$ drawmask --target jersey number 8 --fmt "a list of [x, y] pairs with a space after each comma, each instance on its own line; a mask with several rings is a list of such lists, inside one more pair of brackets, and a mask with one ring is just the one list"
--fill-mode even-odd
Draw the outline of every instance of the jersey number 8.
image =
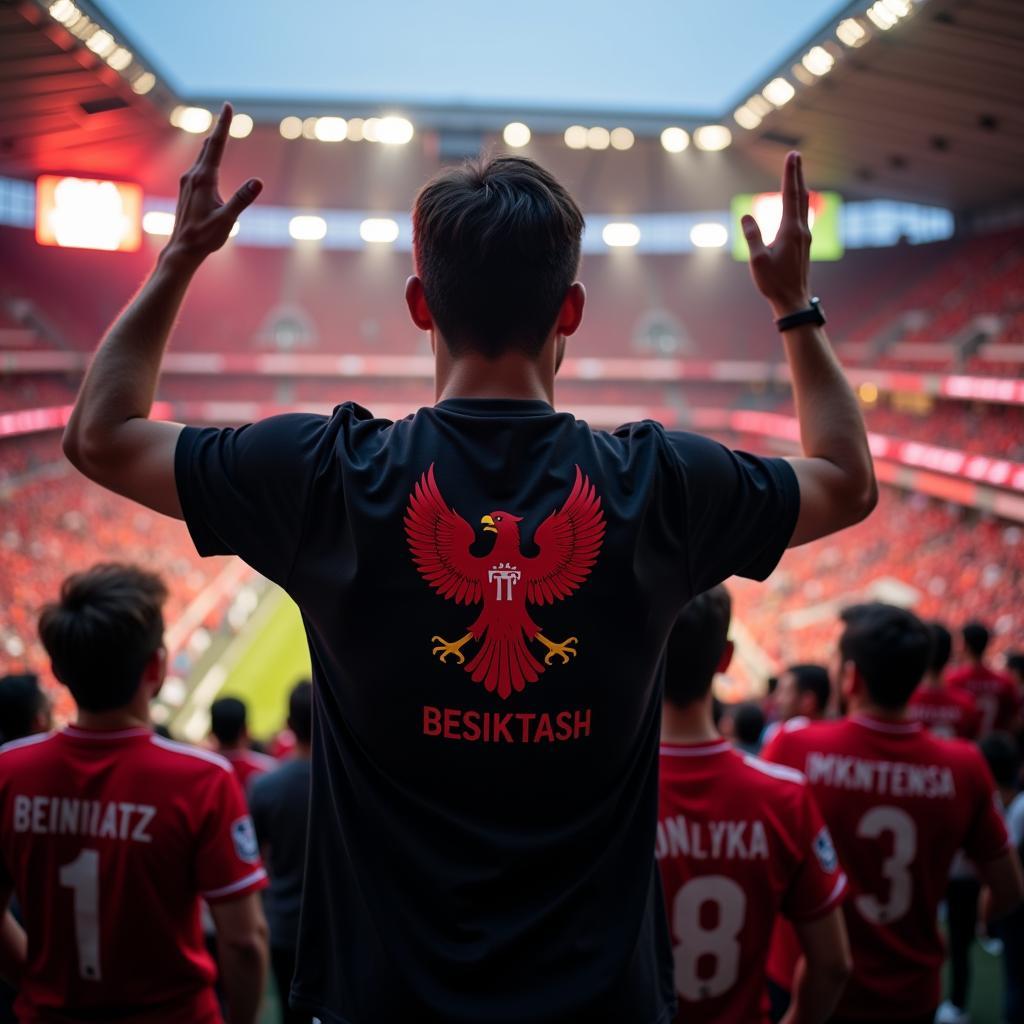
[[[727, 992], [738, 981], [741, 949], [738, 937], [745, 920], [746, 896], [738, 884], [725, 876], [709, 876], [692, 879], [680, 888], [673, 901], [673, 929], [678, 942], [673, 951], [675, 984], [678, 993], [691, 1002], [718, 997]], [[713, 927], [704, 927], [701, 919], [704, 908], [709, 905], [707, 913], [716, 921]], [[712, 963], [710, 972], [705, 965], [706, 976], [700, 976], [701, 961]]]

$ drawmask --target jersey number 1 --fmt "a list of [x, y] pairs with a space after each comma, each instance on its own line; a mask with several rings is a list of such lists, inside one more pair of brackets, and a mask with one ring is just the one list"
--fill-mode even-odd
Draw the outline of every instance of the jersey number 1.
[[93, 849], [83, 849], [77, 858], [59, 869], [60, 886], [72, 889], [76, 939], [80, 977], [86, 980], [97, 981], [101, 979], [100, 953], [99, 890], [99, 852]]
[[[673, 902], [673, 928], [680, 943], [673, 948], [676, 991], [691, 1003], [721, 996], [738, 981], [741, 949], [738, 937], [745, 920], [746, 895], [739, 885], [727, 876], [712, 876], [693, 878], [679, 889]], [[713, 928], [702, 927], [701, 912], [705, 904], [712, 904], [717, 919]], [[705, 957], [713, 960], [713, 969], [707, 977], [699, 977], [699, 961]]]

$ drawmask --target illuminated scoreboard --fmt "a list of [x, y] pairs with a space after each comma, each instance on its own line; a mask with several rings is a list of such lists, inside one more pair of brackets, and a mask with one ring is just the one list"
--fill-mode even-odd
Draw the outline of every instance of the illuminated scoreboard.
[[[837, 192], [813, 192], [809, 193], [808, 221], [813, 235], [809, 258], [813, 261], [832, 261], [841, 259], [844, 252], [841, 227], [842, 198]], [[748, 249], [741, 225], [741, 217], [750, 214], [759, 225], [765, 243], [770, 244], [776, 237], [782, 217], [782, 196], [778, 191], [758, 194], [742, 194], [734, 197], [731, 204], [731, 214], [734, 258], [741, 261], [748, 260]]]
[[111, 251], [136, 251], [141, 245], [142, 188], [136, 184], [78, 177], [43, 175], [36, 180], [36, 241], [43, 245]]

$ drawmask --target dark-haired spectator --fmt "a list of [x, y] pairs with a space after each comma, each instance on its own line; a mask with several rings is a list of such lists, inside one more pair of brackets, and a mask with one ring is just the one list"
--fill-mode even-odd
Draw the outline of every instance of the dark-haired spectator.
[[[854, 973], [837, 1010], [836, 1024], [896, 1021], [931, 1024], [941, 997], [941, 971], [945, 950], [935, 921], [954, 855], [961, 848], [976, 862], [979, 874], [991, 890], [995, 913], [1007, 913], [1019, 904], [1024, 890], [1020, 864], [995, 805], [992, 778], [976, 746], [963, 741], [936, 739], [906, 715], [906, 706], [931, 661], [932, 634], [926, 625], [908, 610], [876, 602], [847, 610], [839, 645], [838, 686], [849, 712], [844, 720], [811, 723], [800, 729], [780, 731], [765, 751], [767, 759], [804, 771], [834, 838], [839, 857], [850, 879], [852, 896], [843, 906], [854, 959]], [[773, 946], [768, 975], [785, 990], [796, 967], [792, 953], [781, 944]]]
[[214, 749], [232, 765], [244, 792], [248, 794], [253, 780], [276, 767], [277, 763], [273, 758], [253, 749], [247, 726], [247, 705], [237, 697], [225, 697], [214, 700], [210, 707], [210, 728]]
[[220, 972], [233, 1024], [256, 1024], [266, 970], [266, 927], [257, 892], [267, 884], [252, 826], [235, 774], [222, 758], [154, 736], [149, 707], [164, 681], [166, 659], [163, 612], [166, 590], [160, 578], [132, 566], [102, 565], [65, 579], [58, 601], [43, 609], [38, 628], [56, 678], [69, 689], [78, 709], [74, 726], [8, 743], [0, 753], [0, 907], [16, 892], [24, 914], [27, 947], [8, 951], [22, 960], [17, 1010], [21, 1021], [122, 1021], [126, 1024], [220, 1024], [221, 1016], [213, 986], [219, 970], [203, 949], [199, 898], [210, 904], [221, 948]]
[[754, 701], [740, 703], [732, 708], [733, 730], [733, 741], [738, 749], [750, 754], [759, 754], [761, 747], [761, 739], [765, 725], [765, 717], [762, 708]]
[[993, 731], [1012, 731], [1018, 718], [1020, 699], [1017, 687], [1009, 676], [992, 668], [984, 658], [990, 641], [990, 632], [983, 623], [975, 621], [964, 626], [962, 632], [965, 664], [949, 673], [946, 681], [952, 690], [961, 690], [973, 696], [979, 712], [981, 721], [978, 735], [983, 738]]
[[952, 635], [940, 622], [927, 623], [932, 639], [931, 653], [927, 671], [912, 697], [907, 709], [908, 717], [920, 722], [936, 736], [976, 739], [981, 727], [981, 715], [972, 694], [965, 689], [949, 687], [944, 680], [944, 674], [952, 653]]
[[[795, 922], [806, 964], [795, 997], [791, 1021], [820, 1024], [834, 1008], [850, 971], [850, 956], [839, 906], [847, 883], [803, 775], [734, 751], [713, 724], [711, 688], [715, 673], [727, 669], [733, 650], [728, 637], [731, 609], [728, 591], [720, 585], [696, 597], [680, 613], [668, 642], [660, 759], [660, 795], [656, 855], [662, 877], [675, 952], [675, 981], [680, 1004], [677, 1020], [689, 1024], [744, 1024], [759, 1017], [764, 988], [764, 965], [774, 922], [781, 915]], [[730, 936], [727, 943], [719, 942], [725, 928]]]
[[49, 700], [39, 685], [38, 676], [33, 673], [8, 674], [0, 679], [0, 744], [46, 731], [51, 727], [51, 708]]
[[281, 1006], [283, 1024], [309, 1024], [310, 1014], [288, 1007], [289, 992], [295, 968], [304, 873], [309, 800], [313, 694], [311, 682], [303, 681], [296, 685], [289, 696], [288, 727], [296, 739], [293, 754], [277, 768], [254, 779], [250, 787], [249, 800], [257, 835], [267, 861], [270, 883], [265, 904], [270, 933], [271, 963]]
[[775, 720], [768, 725], [764, 732], [762, 743], [768, 743], [778, 730], [788, 723], [799, 725], [824, 718], [828, 710], [831, 694], [831, 686], [827, 667], [816, 664], [802, 663], [788, 667], [779, 675], [773, 696], [773, 708]]

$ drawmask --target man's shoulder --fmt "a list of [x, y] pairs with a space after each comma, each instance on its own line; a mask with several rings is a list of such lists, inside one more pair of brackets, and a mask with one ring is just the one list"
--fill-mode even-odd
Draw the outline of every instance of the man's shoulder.
[[225, 774], [230, 775], [234, 772], [230, 762], [222, 756], [212, 751], [181, 742], [154, 735], [145, 749], [145, 756], [163, 769], [186, 775], [219, 777]]
[[59, 746], [55, 741], [58, 734], [55, 730], [48, 732], [35, 734], [11, 741], [0, 746], [0, 779], [44, 762], [48, 762], [58, 755]]

